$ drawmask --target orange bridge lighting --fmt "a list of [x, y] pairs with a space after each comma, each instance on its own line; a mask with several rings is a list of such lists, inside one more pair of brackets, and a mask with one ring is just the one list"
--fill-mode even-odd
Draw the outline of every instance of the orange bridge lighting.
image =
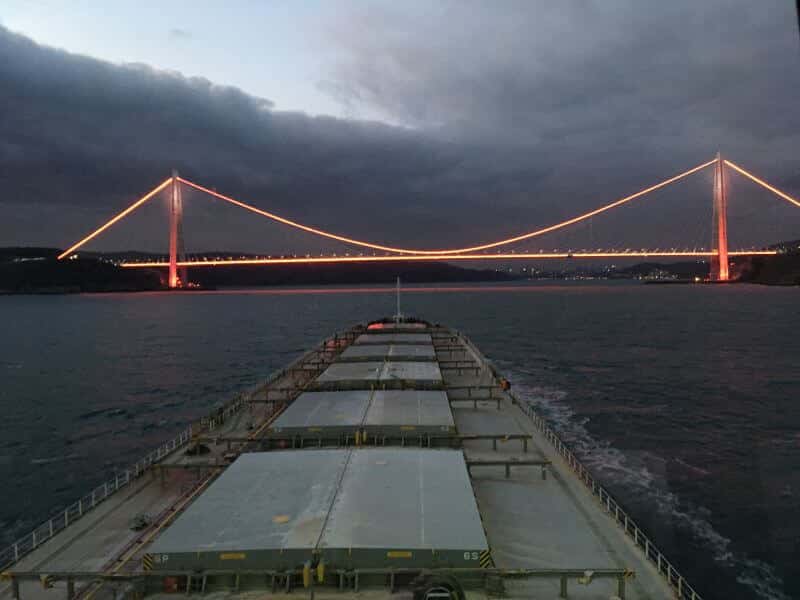
[[741, 174], [775, 194], [781, 198], [794, 205], [800, 208], [800, 201], [795, 199], [744, 169], [730, 161], [724, 160], [725, 164]]
[[[390, 253], [386, 256], [345, 256], [225, 260], [181, 261], [175, 266], [186, 267], [229, 265], [366, 262], [382, 262], [404, 260], [449, 260], [546, 259], [651, 257], [715, 257], [717, 252], [668, 252], [643, 250], [639, 252], [594, 252], [572, 253], [567, 252], [535, 253], [498, 252], [492, 255], [476, 254], [478, 252], [534, 238], [581, 222], [642, 197], [647, 194], [676, 182], [714, 164], [724, 164], [794, 205], [800, 207], [799, 201], [730, 161], [715, 158], [615, 201], [558, 223], [512, 237], [469, 247], [433, 250], [393, 247], [348, 237], [300, 223], [235, 199], [180, 177], [173, 177], [165, 181], [60, 254], [57, 259], [62, 259], [88, 242], [131, 213], [172, 183], [177, 187], [178, 182], [244, 209], [282, 224], [311, 234], [352, 245]], [[159, 267], [168, 264], [155, 261], [137, 263], [123, 262], [122, 267]], [[731, 251], [729, 255], [773, 255], [777, 251]]]
[[683, 172], [661, 182], [591, 211], [550, 226], [513, 237], [475, 246], [460, 248], [433, 250], [412, 249], [386, 246], [343, 236], [302, 224], [258, 208], [182, 178], [177, 178], [183, 183], [217, 198], [281, 223], [313, 234], [346, 243], [377, 250], [410, 255], [426, 255], [459, 254], [484, 250], [513, 243], [542, 235], [580, 222], [629, 202], [668, 185], [697, 172], [715, 163], [717, 159], [713, 159]]
[[[656, 251], [618, 252], [574, 252], [552, 253], [508, 253], [486, 254], [450, 254], [401, 256], [395, 255], [381, 256], [299, 257], [279, 258], [182, 261], [176, 264], [181, 267], [193, 267], [264, 265], [352, 263], [382, 262], [425, 261], [477, 261], [519, 259], [533, 260], [538, 259], [593, 259], [616, 258], [665, 257], [684, 257], [705, 258], [714, 256], [716, 252], [684, 251]], [[168, 261], [149, 261], [147, 262], [121, 262], [120, 266], [128, 268], [157, 268], [170, 266]], [[764, 250], [750, 251], [729, 251], [729, 256], [775, 255], [779, 252], [773, 250]]]
[[144, 196], [113, 217], [101, 226], [76, 243], [71, 246], [59, 255], [56, 259], [60, 260], [67, 256], [75, 250], [79, 248], [145, 203], [171, 183], [172, 179], [170, 178], [163, 182]]

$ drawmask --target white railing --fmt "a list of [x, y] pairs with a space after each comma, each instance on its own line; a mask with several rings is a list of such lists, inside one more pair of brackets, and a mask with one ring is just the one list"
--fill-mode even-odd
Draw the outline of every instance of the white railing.
[[702, 600], [700, 595], [691, 587], [664, 555], [614, 499], [592, 476], [574, 454], [542, 417], [538, 415], [530, 404], [522, 401], [510, 394], [517, 404], [552, 445], [578, 477], [599, 501], [607, 513], [611, 515], [636, 546], [655, 567], [677, 594], [678, 598], [689, 600]]
[[[116, 492], [137, 479], [152, 465], [159, 462], [176, 450], [184, 446], [191, 440], [193, 433], [212, 430], [228, 418], [242, 409], [251, 397], [263, 389], [260, 385], [257, 390], [239, 394], [230, 402], [214, 412], [212, 416], [202, 418], [197, 426], [191, 426], [183, 430], [174, 438], [169, 440], [111, 479], [100, 485], [74, 503], [56, 513], [53, 517], [7, 547], [0, 550], [0, 571], [7, 568], [82, 517]], [[275, 373], [267, 380], [266, 385], [275, 377], [281, 374]]]
[[[285, 376], [290, 369], [300, 365], [317, 352], [327, 340], [325, 340], [315, 349], [299, 357], [286, 368], [274, 371], [263, 384], [252, 390], [238, 394], [229, 402], [215, 411], [211, 415], [201, 418], [198, 424], [187, 428], [180, 432], [178, 436], [166, 442], [120, 473], [113, 479], [105, 482], [71, 505], [59, 511], [51, 518], [12, 544], [0, 550], [0, 571], [4, 570], [82, 517], [113, 494], [138, 478], [150, 467], [190, 441], [194, 433], [213, 431], [231, 416], [239, 412], [253, 398], [262, 393], [268, 386]], [[336, 335], [344, 335], [345, 331]]]
[[182, 431], [174, 438], [169, 440], [123, 471], [116, 474], [115, 478], [106, 481], [81, 498], [76, 502], [63, 509], [29, 533], [7, 547], [0, 550], [0, 569], [4, 569], [15, 563], [21, 558], [88, 513], [116, 492], [137, 479], [153, 464], [158, 462], [188, 442], [192, 432], [191, 427]]

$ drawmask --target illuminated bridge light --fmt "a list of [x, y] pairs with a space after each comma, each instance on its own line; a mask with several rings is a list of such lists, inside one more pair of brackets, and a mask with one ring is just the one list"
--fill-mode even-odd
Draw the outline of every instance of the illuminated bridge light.
[[790, 203], [800, 208], [800, 202], [792, 197], [764, 181], [741, 167], [730, 161], [724, 160], [725, 164], [746, 177]]
[[[228, 266], [327, 263], [380, 262], [425, 261], [477, 261], [515, 259], [588, 259], [652, 257], [707, 257], [714, 256], [716, 252], [666, 252], [645, 250], [634, 252], [599, 252], [519, 253], [494, 254], [490, 255], [478, 254], [446, 254], [431, 256], [370, 256], [291, 258], [212, 260], [202, 263], [196, 263], [184, 261], [178, 262], [178, 266]], [[127, 268], [156, 268], [168, 266], [169, 262], [161, 261], [149, 262], [125, 262], [120, 265]], [[769, 256], [778, 254], [777, 250], [761, 250], [757, 251], [730, 251], [729, 256], [749, 256], [754, 255]]]
[[[179, 177], [168, 179], [61, 253], [58, 258], [74, 256], [73, 252], [137, 209], [169, 185], [183, 184], [282, 224], [316, 235], [348, 244], [371, 249], [371, 254], [350, 251], [325, 253], [321, 251], [318, 258], [307, 253], [293, 254], [288, 252], [278, 258], [266, 257], [246, 258], [195, 256], [190, 260], [176, 261], [179, 267], [231, 265], [366, 262], [416, 261], [425, 260], [451, 261], [464, 260], [476, 261], [513, 259], [597, 259], [621, 257], [716, 257], [717, 250], [707, 251], [704, 247], [680, 251], [675, 247], [668, 251], [643, 248], [636, 250], [628, 247], [622, 251], [597, 249], [576, 251], [554, 249], [550, 253], [542, 249], [521, 251], [515, 249], [503, 251], [499, 247], [546, 234], [581, 222], [627, 203], [680, 180], [716, 163], [718, 167], [724, 162], [718, 157], [649, 187], [591, 211], [552, 225], [509, 238], [474, 246], [441, 250], [424, 250], [386, 246], [343, 236], [302, 224], [247, 204]], [[725, 160], [724, 164], [794, 205], [800, 207], [800, 202], [732, 162]], [[170, 262], [161, 260], [149, 261], [138, 260], [119, 263], [124, 267], [166, 267]], [[777, 250], [730, 251], [728, 255], [775, 255]]]
[[676, 175], [661, 182], [591, 211], [550, 226], [513, 237], [475, 246], [461, 248], [432, 250], [411, 249], [386, 246], [343, 236], [299, 223], [237, 200], [183, 178], [178, 178], [178, 181], [198, 190], [275, 221], [316, 235], [359, 246], [396, 253], [411, 255], [429, 255], [469, 253], [505, 245], [543, 235], [583, 221], [639, 198], [649, 193], [665, 187], [699, 171], [715, 163], [717, 159], [713, 159]]
[[138, 208], [158, 193], [168, 186], [172, 182], [172, 177], [163, 182], [144, 196], [113, 217], [95, 230], [62, 252], [57, 258], [59, 261], [94, 238], [120, 220]]

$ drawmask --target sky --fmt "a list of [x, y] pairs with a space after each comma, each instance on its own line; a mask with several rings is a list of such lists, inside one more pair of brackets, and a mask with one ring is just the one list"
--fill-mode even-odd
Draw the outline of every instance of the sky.
[[278, 109], [343, 116], [340, 104], [317, 89], [316, 83], [324, 74], [325, 49], [314, 41], [320, 38], [325, 22], [335, 14], [335, 4], [314, 0], [298, 2], [289, 0], [237, 2], [156, 1], [103, 3], [104, 9], [94, 0], [6, 0], [0, 9], [0, 22], [10, 30], [22, 33], [36, 41], [77, 53], [119, 63], [141, 63], [191, 76], [201, 76], [219, 84], [240, 87], [252, 95], [270, 98]]
[[[66, 246], [178, 169], [183, 176], [279, 214], [346, 235], [394, 244], [435, 247], [487, 241], [549, 224], [620, 197], [712, 158], [717, 150], [795, 196], [800, 195], [800, 108], [800, 46], [794, 1], [719, 0], [646, 3], [634, 0], [503, 1], [450, 0], [404, 2], [339, 0], [201, 2], [6, 0], [0, 5], [0, 204], [0, 245]], [[521, 248], [705, 245], [710, 238], [710, 171], [629, 209]], [[226, 248], [254, 252], [342, 249], [257, 220], [187, 191], [186, 249]], [[731, 233], [733, 245], [757, 245], [800, 236], [800, 212], [731, 177]], [[96, 249], [162, 249], [165, 245], [162, 203], [143, 210], [95, 243]]]

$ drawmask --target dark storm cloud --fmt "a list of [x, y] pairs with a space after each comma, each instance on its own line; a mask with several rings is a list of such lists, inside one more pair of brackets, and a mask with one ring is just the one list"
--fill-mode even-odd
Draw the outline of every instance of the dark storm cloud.
[[766, 150], [779, 156], [797, 148], [800, 116], [795, 99], [800, 91], [800, 51], [794, 3], [735, 0], [653, 2], [592, 0], [554, 2], [506, 1], [501, 3], [455, 0], [416, 10], [370, 6], [348, 12], [330, 33], [341, 52], [338, 67], [323, 87], [348, 106], [376, 109], [397, 121], [440, 130], [446, 136], [487, 138], [527, 146], [548, 145], [581, 155], [591, 148], [622, 161], [646, 148], [686, 157], [718, 147], [730, 153], [759, 153]]
[[[175, 166], [186, 177], [291, 217], [369, 239], [431, 245], [456, 243], [480, 232], [488, 205], [502, 222], [505, 207], [514, 212], [533, 184], [546, 176], [549, 168], [511, 150], [437, 141], [422, 132], [378, 123], [273, 111], [271, 101], [250, 96], [240, 90], [139, 65], [119, 66], [35, 44], [25, 37], [0, 29], [0, 79], [3, 83], [0, 95], [0, 244], [66, 244], [158, 182]], [[229, 243], [241, 249], [265, 250], [262, 234], [232, 232]], [[516, 232], [511, 218], [501, 229]]]
[[[399, 213], [407, 204], [412, 213], [421, 209], [403, 195], [449, 172], [464, 161], [442, 144], [430, 142], [417, 133], [376, 123], [344, 121], [326, 117], [313, 118], [299, 113], [273, 112], [270, 100], [252, 97], [235, 88], [215, 85], [207, 80], [158, 71], [143, 65], [117, 66], [38, 45], [22, 36], [0, 29], [0, 82], [0, 179], [2, 183], [2, 202], [8, 211], [61, 203], [67, 220], [71, 206], [118, 207], [120, 201], [164, 178], [174, 165], [183, 174], [226, 191], [252, 198], [268, 198], [269, 207], [309, 221], [311, 215], [332, 226], [351, 229], [373, 220], [364, 210], [377, 214], [376, 222], [381, 223], [384, 206], [393, 204]], [[0, 244], [36, 237], [38, 243], [46, 242], [43, 231], [10, 231], [0, 224]], [[55, 223], [47, 230], [51, 235], [57, 228]]]
[[[271, 102], [233, 88], [140, 65], [117, 66], [38, 45], [0, 28], [0, 243], [65, 244], [178, 167], [185, 176], [296, 219], [364, 238], [437, 247], [495, 238], [568, 217], [707, 159], [717, 148], [763, 171], [778, 185], [800, 185], [795, 159], [800, 119], [795, 100], [800, 90], [796, 35], [792, 12], [775, 2], [762, 12], [739, 1], [724, 3], [671, 3], [666, 7], [636, 2], [612, 3], [503, 3], [503, 12], [485, 3], [436, 4], [425, 13], [352, 12], [332, 31], [340, 60], [322, 86], [353, 107], [366, 106], [412, 128], [275, 111]], [[233, 232], [230, 243], [242, 249], [265, 250], [264, 234]], [[659, 225], [656, 217], [638, 214], [613, 222], [608, 235], [636, 220], [642, 231]], [[696, 189], [706, 207], [707, 182], [701, 179]]]

